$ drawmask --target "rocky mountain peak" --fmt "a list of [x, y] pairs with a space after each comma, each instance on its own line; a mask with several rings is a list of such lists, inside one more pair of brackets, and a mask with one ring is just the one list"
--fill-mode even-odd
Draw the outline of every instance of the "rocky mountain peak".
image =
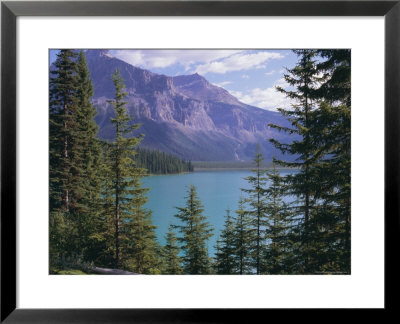
[[86, 56], [89, 57], [93, 57], [91, 58], [98, 57], [106, 57], [113, 58], [113, 56], [111, 55], [109, 50], [105, 49], [90, 49], [86, 51]]
[[109, 51], [103, 50], [88, 50], [86, 54], [89, 68], [95, 91], [93, 101], [98, 111], [96, 118], [99, 128], [99, 136], [105, 139], [112, 139], [115, 133], [109, 119], [114, 116], [113, 108], [106, 100], [114, 97], [115, 91], [111, 76], [117, 69], [121, 72], [128, 95], [126, 97], [128, 113], [141, 125], [139, 132], [145, 135], [141, 145], [151, 149], [156, 149], [179, 156], [186, 159], [200, 161], [210, 160], [214, 161], [233, 160], [251, 160], [256, 149], [256, 144], [260, 143], [262, 151], [266, 159], [270, 159], [272, 150], [268, 139], [272, 136], [278, 139], [282, 136], [267, 125], [271, 123], [283, 125], [282, 117], [276, 113], [249, 106], [241, 102], [224, 89], [209, 82], [202, 76], [197, 73], [172, 77], [158, 74], [136, 67], [110, 55]]

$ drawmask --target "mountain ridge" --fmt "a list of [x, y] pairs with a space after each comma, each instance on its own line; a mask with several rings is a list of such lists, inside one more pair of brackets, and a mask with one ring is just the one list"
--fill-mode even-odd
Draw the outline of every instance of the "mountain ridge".
[[93, 103], [98, 109], [96, 120], [99, 126], [99, 137], [110, 141], [113, 137], [113, 129], [109, 120], [113, 115], [112, 106], [106, 101], [113, 98], [115, 90], [111, 78], [112, 73], [118, 68], [125, 81], [127, 95], [126, 99], [129, 114], [135, 117], [135, 122], [142, 124], [138, 131], [145, 135], [141, 146], [177, 155], [187, 160], [200, 161], [247, 161], [252, 159], [258, 143], [265, 158], [270, 160], [274, 154], [274, 150], [268, 140], [272, 137], [282, 140], [285, 136], [269, 127], [269, 123], [287, 125], [287, 121], [278, 113], [245, 104], [241, 102], [226, 90], [212, 84], [202, 76], [196, 73], [188, 75], [170, 76], [155, 73], [132, 65], [112, 56], [107, 50], [87, 50], [86, 55], [89, 69], [94, 87]]

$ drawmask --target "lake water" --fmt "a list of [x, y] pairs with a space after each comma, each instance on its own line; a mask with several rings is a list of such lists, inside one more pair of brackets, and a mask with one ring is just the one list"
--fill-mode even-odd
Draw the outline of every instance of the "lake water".
[[[160, 244], [164, 244], [165, 240], [164, 236], [167, 231], [170, 224], [178, 224], [178, 219], [174, 216], [177, 212], [176, 206], [185, 207], [185, 199], [189, 185], [195, 185], [198, 195], [204, 207], [204, 214], [214, 229], [214, 235], [210, 238], [208, 246], [210, 255], [213, 255], [216, 242], [223, 227], [227, 208], [231, 209], [231, 216], [237, 208], [241, 192], [240, 188], [250, 188], [247, 182], [244, 178], [251, 175], [251, 171], [245, 170], [224, 170], [222, 171], [200, 171], [191, 173], [172, 175], [160, 175], [145, 177], [143, 180], [144, 187], [150, 188], [148, 195], [149, 200], [145, 207], [153, 211], [153, 223], [157, 226], [156, 233]], [[293, 171], [281, 170], [282, 175]]]

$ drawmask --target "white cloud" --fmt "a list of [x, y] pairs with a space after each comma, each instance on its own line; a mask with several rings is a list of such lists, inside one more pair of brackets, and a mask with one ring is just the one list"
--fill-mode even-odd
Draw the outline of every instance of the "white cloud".
[[276, 73], [276, 71], [274, 70], [270, 70], [272, 71], [266, 72], [263, 74], [270, 76], [268, 75], [272, 75]]
[[286, 89], [291, 86], [289, 84], [284, 78], [282, 78], [280, 79], [275, 82], [275, 86], [278, 86], [284, 89]]
[[215, 60], [219, 60], [240, 52], [239, 50], [114, 50], [110, 52], [116, 57], [130, 64], [148, 69], [155, 68], [164, 68], [176, 64], [183, 65], [187, 71], [195, 64], [207, 64]]
[[244, 96], [243, 92], [239, 91], [236, 91], [227, 89], [229, 93], [233, 95], [233, 96], [237, 98], [241, 101], [243, 100], [241, 98], [245, 97]]
[[240, 77], [244, 79], [249, 79], [250, 78], [249, 75], [248, 75], [245, 74]]
[[212, 83], [215, 85], [219, 87], [223, 87], [227, 85], [234, 83], [230, 81], [222, 81], [224, 82], [216, 83]]
[[209, 62], [209, 63], [199, 65], [196, 70], [197, 73], [204, 75], [208, 73], [216, 73], [223, 74], [227, 72], [236, 71], [247, 70], [253, 68], [266, 68], [266, 62], [272, 59], [280, 59], [285, 57], [279, 53], [271, 52], [262, 52], [252, 53], [240, 52], [242, 53], [237, 53], [221, 60]]
[[[275, 86], [265, 89], [257, 88], [250, 90], [245, 93], [240, 91], [236, 91], [228, 90], [231, 94], [237, 98], [242, 102], [251, 105], [261, 108], [275, 111], [279, 108], [291, 108], [291, 100], [287, 98], [284, 94], [276, 90]], [[285, 89], [286, 89], [290, 86], [283, 78], [276, 81], [275, 85], [278, 85]]]

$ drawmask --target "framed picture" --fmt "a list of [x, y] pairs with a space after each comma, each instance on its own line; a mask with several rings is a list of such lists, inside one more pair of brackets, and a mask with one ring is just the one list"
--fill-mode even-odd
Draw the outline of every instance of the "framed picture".
[[[398, 230], [398, 216], [399, 106], [400, 5], [398, 1], [129, 1], [123, 2], [3, 1], [2, 5], [1, 124], [2, 187], [1, 208], [1, 320], [8, 323], [31, 322], [234, 322], [239, 308], [249, 316], [273, 308], [394, 308], [393, 294], [397, 280], [388, 250], [397, 244]], [[212, 239], [207, 247], [211, 256], [194, 262], [189, 249], [164, 257], [174, 240], [187, 247], [191, 238], [182, 224], [173, 220], [187, 221], [185, 200], [209, 207], [216, 199], [222, 205], [219, 218], [205, 222], [201, 210], [198, 215], [205, 248], [209, 225], [222, 234]], [[251, 236], [242, 251], [252, 251], [247, 261], [226, 261], [229, 229], [241, 214], [235, 191], [235, 203], [217, 194], [226, 191], [223, 185], [245, 189], [243, 214], [254, 214], [251, 233], [266, 232], [265, 237]], [[278, 137], [283, 124], [288, 133], [314, 134], [313, 150], [321, 163], [314, 162], [314, 177], [307, 195], [295, 175], [309, 169], [296, 159], [284, 159], [286, 137]], [[144, 206], [147, 198], [135, 200], [136, 205], [122, 205], [121, 192], [140, 199], [142, 174], [146, 168], [150, 173], [189, 172], [203, 169], [198, 179], [169, 176], [150, 176], [144, 184], [151, 188], [173, 188], [153, 192], [149, 203], [163, 233], [155, 232], [163, 247], [153, 246], [151, 227]], [[274, 193], [283, 197], [280, 216], [257, 225], [257, 215], [272, 206], [250, 201], [260, 195], [256, 181], [272, 181], [278, 177], [286, 184]], [[95, 108], [100, 142], [79, 131], [83, 118], [71, 121], [74, 113], [64, 108], [78, 100], [86, 101], [87, 115]], [[72, 57], [77, 80], [90, 74], [93, 85], [78, 89], [68, 105], [59, 101], [66, 82], [65, 66]], [[124, 210], [135, 210], [148, 228], [146, 245], [145, 263], [135, 257], [141, 254], [124, 237], [136, 235], [134, 222]], [[134, 130], [126, 119], [124, 105], [138, 116], [138, 133], [132, 138], [118, 132], [119, 127]], [[307, 216], [300, 221], [288, 193], [281, 194], [282, 188], [304, 200], [305, 205], [297, 208]], [[308, 110], [297, 109], [292, 97], [307, 108], [310, 95], [321, 108], [310, 117]], [[280, 113], [291, 116], [293, 131], [276, 110], [283, 105], [293, 108]], [[152, 274], [148, 276], [72, 276], [68, 274]], [[88, 209], [93, 217], [78, 224], [88, 226], [82, 229], [68, 215], [80, 218]], [[68, 139], [75, 137], [73, 142], [77, 164], [70, 164]], [[96, 199], [110, 210], [108, 221], [94, 204]], [[291, 237], [292, 246], [284, 242], [277, 258], [278, 236]], [[293, 156], [305, 154], [296, 143], [289, 148]], [[120, 150], [125, 145], [135, 147], [135, 157]], [[94, 199], [92, 189], [96, 180], [103, 183]], [[308, 120], [313, 120], [322, 132], [312, 133]], [[338, 73], [350, 82], [332, 83]], [[337, 212], [346, 206], [350, 216], [342, 218]], [[307, 215], [312, 200], [317, 217]], [[233, 125], [249, 122], [253, 126], [233, 129]], [[200, 186], [208, 176], [214, 188]], [[275, 164], [295, 171], [274, 171]], [[125, 165], [118, 165], [116, 156], [124, 156]], [[161, 221], [165, 213], [173, 214], [177, 217]], [[331, 162], [328, 173], [317, 170]], [[169, 263], [172, 257], [179, 261], [172, 269]], [[273, 121], [258, 126], [257, 119]], [[167, 116], [166, 111], [172, 106], [177, 108]], [[218, 115], [224, 109], [235, 113]], [[68, 133], [68, 122], [76, 128]], [[236, 177], [242, 179], [240, 183], [230, 183]], [[367, 279], [370, 292], [363, 291]], [[177, 276], [162, 276], [153, 274], [181, 274]], [[168, 193], [181, 194], [177, 200]], [[65, 182], [79, 184], [64, 187]], [[98, 266], [87, 263], [95, 259]], [[79, 236], [79, 231], [92, 234]]]

